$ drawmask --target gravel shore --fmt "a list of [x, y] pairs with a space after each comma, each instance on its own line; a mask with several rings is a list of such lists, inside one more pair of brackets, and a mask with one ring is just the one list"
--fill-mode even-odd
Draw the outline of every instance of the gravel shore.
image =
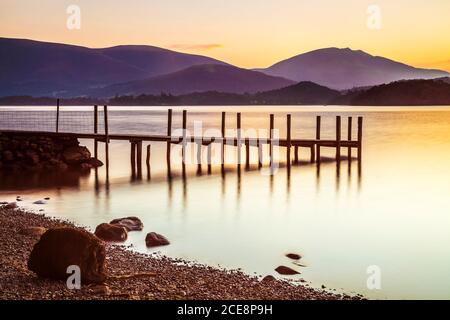
[[[104, 285], [84, 286], [78, 290], [69, 290], [64, 281], [56, 281], [39, 278], [32, 272], [27, 269], [27, 261], [34, 244], [37, 240], [35, 236], [20, 235], [20, 230], [26, 227], [43, 227], [47, 228], [63, 226], [76, 227], [69, 222], [52, 219], [40, 214], [25, 212], [19, 209], [10, 209], [0, 208], [0, 299], [136, 299], [216, 299], [231, 300], [235, 299], [276, 300], [286, 299], [290, 300], [313, 299], [360, 299], [352, 296], [330, 293], [300, 285], [296, 285], [286, 281], [272, 280], [262, 281], [258, 278], [247, 275], [237, 271], [229, 271], [201, 265], [188, 264], [180, 260], [176, 260], [164, 257], [157, 258], [129, 251], [126, 247], [107, 244], [107, 270], [109, 277]], [[120, 278], [120, 275], [140, 274], [140, 276]], [[155, 273], [153, 277], [146, 274]]]

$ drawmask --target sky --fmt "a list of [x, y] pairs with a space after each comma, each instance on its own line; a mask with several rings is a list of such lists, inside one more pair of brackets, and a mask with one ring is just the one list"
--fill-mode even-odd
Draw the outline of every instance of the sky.
[[[348, 47], [420, 67], [444, 69], [450, 71], [450, 0], [231, 0], [39, 0], [0, 0], [0, 37], [23, 38], [80, 45], [94, 48], [128, 44], [151, 45], [184, 52], [210, 56], [246, 68], [267, 67], [279, 61], [304, 52], [327, 47]], [[67, 28], [67, 22], [73, 12], [67, 13], [67, 8], [75, 4], [80, 10], [80, 28]]]

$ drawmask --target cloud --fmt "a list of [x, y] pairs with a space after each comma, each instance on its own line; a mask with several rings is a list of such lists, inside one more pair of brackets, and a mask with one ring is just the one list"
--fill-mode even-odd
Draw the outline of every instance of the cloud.
[[206, 51], [223, 47], [223, 45], [221, 44], [175, 44], [170, 46], [170, 48], [174, 49], [183, 50], [189, 50]]

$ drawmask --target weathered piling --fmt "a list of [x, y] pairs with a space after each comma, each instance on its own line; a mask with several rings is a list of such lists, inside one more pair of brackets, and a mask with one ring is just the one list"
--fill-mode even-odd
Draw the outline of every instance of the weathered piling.
[[286, 142], [286, 149], [287, 147], [286, 154], [286, 161], [289, 168], [291, 165], [291, 144], [292, 146], [291, 139], [291, 114], [288, 114], [287, 117], [287, 123]]
[[269, 133], [269, 149], [270, 163], [271, 168], [273, 164], [273, 139], [274, 121], [274, 114], [270, 114]]
[[321, 116], [316, 116], [316, 142], [317, 140], [316, 147], [316, 154], [317, 162], [320, 163], [321, 159], [321, 147], [319, 142], [321, 138]]
[[109, 168], [109, 133], [108, 114], [108, 109], [107, 105], [104, 105], [104, 124], [105, 142], [105, 153], [106, 167]]
[[363, 121], [363, 117], [359, 116], [361, 117], [358, 117], [358, 136], [357, 140], [358, 160], [360, 162], [362, 158], [362, 131]]
[[221, 117], [221, 135], [222, 139], [221, 148], [221, 164], [224, 165], [225, 163], [225, 137], [226, 131], [225, 133], [226, 127], [226, 113], [224, 112], [222, 112]]
[[56, 120], [56, 133], [59, 133], [59, 126], [60, 110], [60, 99], [57, 99]]
[[[348, 125], [347, 140], [350, 141], [351, 141], [352, 137], [352, 116], [348, 117]], [[351, 161], [352, 153], [351, 146], [348, 146], [348, 151], [347, 158], [348, 156], [348, 161]]]
[[[98, 107], [96, 104], [94, 107], [94, 134], [98, 134]], [[98, 159], [98, 140], [96, 139], [94, 139], [94, 155], [95, 159]]]
[[241, 138], [241, 113], [237, 113], [237, 144], [236, 142], [237, 148], [237, 164], [240, 165], [241, 163], [241, 149], [242, 143]]
[[186, 142], [187, 130], [187, 110], [183, 110], [182, 123], [182, 140], [183, 138], [182, 145], [182, 163], [185, 164], [186, 162], [186, 148], [187, 140]]
[[336, 161], [339, 162], [340, 162], [341, 158], [341, 154], [340, 150], [341, 146], [341, 118], [340, 116], [336, 116]]
[[167, 134], [168, 138], [167, 145], [166, 154], [166, 158], [168, 163], [170, 162], [171, 154], [171, 144], [172, 126], [172, 109], [168, 109], [168, 113], [167, 128]]

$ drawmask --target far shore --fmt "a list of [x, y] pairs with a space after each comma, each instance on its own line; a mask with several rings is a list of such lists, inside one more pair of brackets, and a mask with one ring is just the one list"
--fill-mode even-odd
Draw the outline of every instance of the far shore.
[[[203, 265], [193, 264], [182, 260], [163, 257], [154, 257], [130, 251], [124, 246], [107, 244], [107, 271], [109, 276], [103, 285], [93, 285], [83, 286], [79, 290], [67, 288], [64, 281], [57, 281], [40, 278], [27, 269], [27, 261], [33, 246], [39, 239], [34, 236], [20, 234], [21, 229], [29, 227], [69, 227], [80, 228], [69, 222], [50, 218], [42, 214], [0, 207], [0, 300], [25, 299], [63, 300], [95, 299], [157, 300], [174, 299], [182, 300], [201, 299], [232, 300], [237, 299], [268, 300], [309, 300], [314, 299], [325, 300], [338, 300], [361, 299], [362, 297], [327, 292], [287, 281], [250, 276], [236, 270], [225, 270]], [[121, 275], [140, 274], [156, 273], [156, 276], [145, 276], [120, 278]]]

